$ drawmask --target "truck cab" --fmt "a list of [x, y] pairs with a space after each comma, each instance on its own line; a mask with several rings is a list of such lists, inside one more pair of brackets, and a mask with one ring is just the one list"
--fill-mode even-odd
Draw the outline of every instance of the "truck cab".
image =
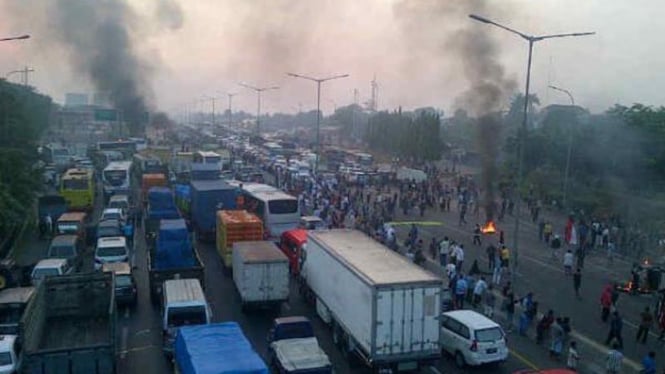
[[332, 365], [327, 355], [319, 346], [317, 339], [314, 335], [313, 328], [309, 319], [301, 316], [274, 318], [273, 325], [268, 334], [269, 355], [270, 363], [279, 373], [300, 374], [298, 373], [317, 374], [329, 374], [333, 372]]
[[305, 245], [307, 241], [307, 230], [301, 229], [295, 229], [293, 230], [285, 231], [281, 236], [281, 240], [279, 246], [283, 253], [288, 257], [290, 266], [290, 272], [294, 277], [300, 274], [300, 261], [303, 245]]

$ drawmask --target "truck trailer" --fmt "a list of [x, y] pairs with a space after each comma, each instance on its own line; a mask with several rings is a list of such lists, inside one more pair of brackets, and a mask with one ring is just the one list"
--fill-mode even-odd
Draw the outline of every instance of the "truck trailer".
[[301, 275], [304, 281], [304, 287], [300, 289], [315, 303], [317, 312], [323, 321], [332, 327], [333, 340], [343, 352], [356, 355], [374, 370], [389, 369], [396, 371], [413, 370], [440, 358], [439, 330], [440, 302], [442, 283], [441, 279], [416, 265], [358, 230], [337, 229], [326, 231], [308, 231], [307, 245], [301, 251]]
[[241, 298], [243, 312], [250, 306], [265, 306], [278, 308], [289, 297], [289, 264], [288, 259], [277, 247], [274, 242], [268, 241], [246, 241], [233, 243], [233, 279]]

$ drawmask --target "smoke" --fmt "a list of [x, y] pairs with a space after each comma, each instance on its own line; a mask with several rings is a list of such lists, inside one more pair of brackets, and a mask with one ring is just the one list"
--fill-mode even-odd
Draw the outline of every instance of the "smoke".
[[[142, 24], [149, 21], [138, 16], [129, 5], [129, 0], [54, 0], [50, 1], [32, 0], [24, 0], [7, 5], [14, 19], [24, 19], [28, 16], [35, 21], [33, 33], [39, 35], [40, 45], [53, 49], [65, 49], [75, 72], [85, 74], [97, 92], [108, 95], [122, 118], [128, 125], [131, 134], [141, 134], [147, 120], [148, 105], [153, 95], [151, 82], [154, 66], [159, 59], [155, 56], [140, 55], [135, 43], [136, 38], [144, 37]], [[157, 22], [174, 30], [183, 24], [183, 17], [179, 7], [174, 1], [166, 0], [158, 2], [157, 13]]]
[[[441, 59], [457, 59], [458, 67], [455, 72], [461, 71], [470, 87], [455, 99], [455, 107], [464, 109], [479, 118], [477, 130], [477, 143], [481, 154], [482, 166], [481, 183], [484, 195], [483, 200], [488, 221], [494, 218], [495, 194], [495, 186], [497, 175], [498, 142], [501, 128], [499, 118], [494, 114], [503, 107], [516, 88], [515, 79], [506, 76], [506, 72], [499, 59], [499, 48], [493, 32], [484, 25], [469, 19], [468, 15], [473, 13], [490, 16], [509, 11], [507, 3], [501, 1], [501, 9], [491, 8], [488, 1], [474, 0], [470, 1], [436, 0], [408, 1], [404, 0], [396, 4], [394, 11], [395, 16], [403, 27], [405, 36], [416, 48], [425, 42], [437, 52], [433, 57]], [[432, 41], [429, 35], [434, 35], [436, 39]]]

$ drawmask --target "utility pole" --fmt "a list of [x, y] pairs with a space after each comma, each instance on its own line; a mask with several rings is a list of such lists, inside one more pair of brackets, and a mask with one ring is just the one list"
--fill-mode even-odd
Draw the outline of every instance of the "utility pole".
[[232, 125], [232, 101], [233, 97], [237, 95], [237, 93], [227, 93], [228, 99], [228, 123], [230, 128]]
[[376, 79], [376, 75], [374, 75], [373, 79], [370, 83], [371, 87], [371, 99], [370, 110], [376, 112], [378, 109], [378, 84]]
[[359, 96], [359, 94], [358, 89], [354, 89], [353, 92], [353, 97], [352, 116], [352, 120], [351, 129], [350, 134], [351, 132], [351, 138], [353, 139], [354, 137], [356, 125], [356, 108], [358, 104]]
[[257, 94], [257, 108], [256, 131], [256, 135], [259, 136], [260, 134], [260, 123], [261, 103], [261, 93], [265, 91], [279, 89], [279, 86], [257, 87], [252, 86], [244, 83], [238, 83], [242, 86], [254, 90]]

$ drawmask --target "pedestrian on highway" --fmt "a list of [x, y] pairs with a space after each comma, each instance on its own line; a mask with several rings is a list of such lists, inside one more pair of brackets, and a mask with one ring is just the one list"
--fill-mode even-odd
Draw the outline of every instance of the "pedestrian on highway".
[[578, 352], [577, 350], [577, 346], [576, 341], [571, 341], [569, 347], [568, 352], [567, 363], [566, 365], [569, 370], [576, 371], [579, 364], [580, 357]]
[[546, 335], [555, 321], [553, 310], [549, 310], [547, 314], [543, 315], [538, 322], [536, 328], [536, 343], [540, 345], [543, 341]]
[[473, 291], [473, 306], [474, 308], [478, 308], [483, 298], [484, 293], [486, 292], [487, 288], [488, 287], [484, 277], [482, 275], [479, 280], [475, 283]]
[[653, 323], [653, 316], [648, 305], [641, 314], [641, 320], [638, 329], [636, 337], [636, 342], [640, 342], [645, 345], [649, 332], [650, 328]]
[[435, 260], [438, 252], [439, 243], [436, 237], [432, 237], [429, 247], [430, 255], [433, 260]]
[[665, 305], [662, 304], [663, 302], [661, 301], [661, 306], [658, 315], [658, 323], [660, 330], [660, 334], [658, 340], [661, 342], [665, 342]]
[[53, 232], [53, 221], [51, 216], [50, 213], [47, 213], [44, 219], [45, 229], [46, 236], [48, 237], [52, 236]]
[[456, 266], [458, 270], [458, 271], [462, 271], [462, 269], [464, 261], [464, 257], [465, 253], [464, 252], [464, 245], [460, 244], [456, 246], [455, 252]]
[[639, 372], [642, 374], [656, 374], [656, 362], [655, 357], [656, 355], [654, 351], [650, 351], [642, 360], [641, 362], [642, 366], [642, 370]]
[[576, 297], [579, 299], [580, 297], [580, 290], [582, 278], [581, 269], [579, 268], [578, 267], [573, 275], [573, 285]]
[[558, 255], [558, 251], [561, 247], [561, 239], [560, 237], [557, 233], [553, 238], [550, 245], [552, 250], [552, 259], [556, 259]]
[[493, 318], [495, 305], [496, 301], [496, 295], [494, 294], [494, 290], [493, 285], [490, 284], [487, 289], [484, 295], [484, 314], [489, 318]]
[[552, 331], [552, 340], [550, 344], [550, 358], [557, 360], [560, 358], [563, 350], [564, 332], [562, 325], [561, 327], [562, 322], [561, 318], [556, 318], [556, 321], [551, 325]]
[[467, 292], [468, 285], [466, 280], [463, 274], [459, 272], [455, 286], [455, 303], [456, 309], [464, 309], [464, 300], [466, 296]]
[[496, 248], [491, 242], [486, 249], [486, 252], [489, 264], [488, 265], [488, 270], [493, 271], [495, 267], [496, 262], [497, 252]]
[[502, 276], [503, 269], [500, 265], [500, 263], [495, 261], [494, 266], [492, 278], [492, 283], [496, 285], [500, 285]]
[[516, 302], [515, 300], [514, 293], [510, 290], [509, 290], [503, 302], [502, 308], [506, 314], [506, 332], [512, 332], [513, 328], [513, 322], [515, 310], [515, 306]]
[[563, 258], [564, 275], [570, 275], [572, 272], [572, 268], [574, 260], [574, 256], [571, 250], [569, 248], [564, 255]]
[[440, 266], [444, 268], [447, 264], [447, 260], [448, 252], [450, 247], [450, 243], [449, 239], [446, 235], [443, 240], [439, 243], [439, 256]]
[[510, 252], [508, 248], [504, 245], [503, 245], [501, 249], [500, 254], [501, 267], [507, 270], [509, 269], [510, 256]]
[[616, 341], [620, 349], [623, 349], [622, 329], [623, 325], [623, 321], [618, 311], [615, 311], [612, 316], [610, 323], [610, 327], [607, 338], [605, 344], [609, 345], [612, 341]]
[[481, 229], [479, 224], [477, 223], [475, 226], [473, 233], [473, 244], [479, 246], [483, 245], [482, 244], [481, 237]]
[[520, 314], [519, 321], [519, 327], [518, 331], [520, 335], [525, 336], [529, 327], [531, 322], [535, 315], [534, 311], [535, 303], [533, 299], [533, 293], [529, 292], [526, 296], [522, 298], [521, 303], [522, 310]]
[[601, 318], [602, 322], [607, 322], [609, 317], [612, 304], [612, 284], [606, 284], [601, 294], [600, 300], [601, 308]]
[[620, 374], [622, 368], [622, 364], [624, 356], [619, 350], [619, 344], [615, 342], [612, 345], [612, 349], [608, 353], [606, 360], [606, 374]]

